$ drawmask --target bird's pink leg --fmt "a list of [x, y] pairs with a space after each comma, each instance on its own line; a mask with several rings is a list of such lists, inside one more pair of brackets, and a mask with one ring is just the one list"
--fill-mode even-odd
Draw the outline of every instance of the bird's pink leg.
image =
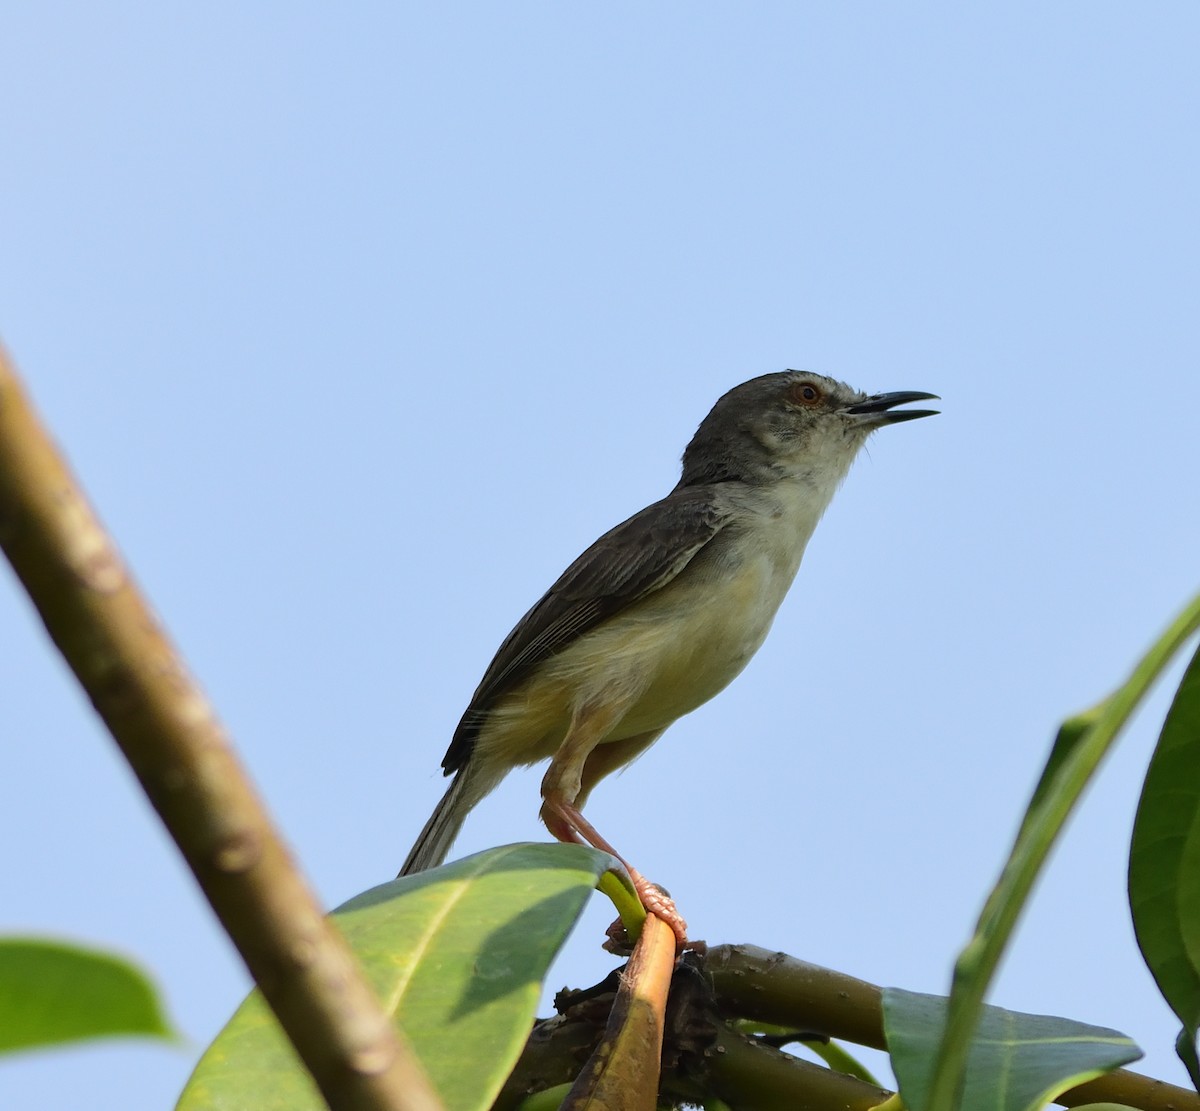
[[550, 832], [559, 840], [571, 843], [586, 843], [613, 856], [626, 867], [639, 898], [647, 912], [653, 914], [671, 928], [676, 938], [677, 951], [681, 951], [687, 944], [687, 926], [671, 898], [632, 867], [592, 825], [577, 808], [560, 795], [544, 794], [541, 816]]

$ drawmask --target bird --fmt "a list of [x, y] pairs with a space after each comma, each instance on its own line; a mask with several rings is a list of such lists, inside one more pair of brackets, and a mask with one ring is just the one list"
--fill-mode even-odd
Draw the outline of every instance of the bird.
[[760, 647], [797, 572], [808, 541], [868, 435], [884, 426], [937, 414], [937, 410], [896, 408], [938, 396], [916, 391], [866, 394], [830, 377], [791, 369], [752, 378], [724, 393], [705, 417], [683, 453], [681, 478], [669, 493], [604, 534], [579, 556], [507, 635], [487, 668], [449, 743], [441, 768], [452, 780], [402, 865], [401, 877], [442, 864], [469, 813], [513, 768], [550, 760], [541, 785], [541, 819], [555, 838], [608, 851], [626, 866], [645, 907], [669, 923], [682, 947], [687, 928], [667, 894], [643, 878], [582, 815], [582, 807], [601, 779], [637, 758], [674, 722], [714, 697], [737, 676]]

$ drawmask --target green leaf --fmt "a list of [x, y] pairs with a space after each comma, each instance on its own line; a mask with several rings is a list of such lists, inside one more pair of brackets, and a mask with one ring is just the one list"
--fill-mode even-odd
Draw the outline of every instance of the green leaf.
[[[969, 1050], [960, 1106], [975, 1111], [1036, 1111], [1061, 1092], [1140, 1058], [1142, 1052], [1129, 1038], [1116, 1031], [1051, 1016], [1024, 1014], [989, 1006], [984, 1008]], [[946, 1022], [948, 999], [886, 987], [883, 993], [885, 1035], [905, 1106], [913, 1111], [927, 1108], [931, 1093], [934, 1059]]]
[[1194, 1086], [1200, 1092], [1200, 1061], [1195, 1033], [1187, 1027], [1183, 1027], [1176, 1039], [1175, 1048], [1178, 1056], [1184, 1065]]
[[1101, 704], [1063, 722], [1057, 733], [1050, 752], [1023, 818], [1021, 833], [1023, 833], [1049, 796], [1060, 771], [1084, 739], [1105, 704]]
[[957, 1099], [972, 1034], [983, 1008], [983, 999], [1037, 877], [1058, 835], [1106, 753], [1157, 677], [1200, 626], [1200, 598], [1194, 598], [1138, 662], [1126, 682], [1090, 710], [1064, 723], [1023, 819], [1009, 857], [980, 914], [974, 934], [956, 960], [949, 1005], [949, 1017], [935, 1060], [927, 1111], [952, 1111], [960, 1105]]
[[1164, 997], [1183, 1025], [1178, 1048], [1195, 1086], [1200, 1090], [1195, 1043], [1200, 1022], [1200, 650], [1196, 651], [1185, 673], [1168, 712], [1148, 770], [1134, 824], [1129, 865], [1129, 899], [1139, 947]]
[[149, 978], [132, 964], [109, 953], [36, 938], [0, 938], [0, 1052], [57, 1045], [92, 1038], [134, 1035], [176, 1040]]
[[572, 1090], [573, 1084], [565, 1083], [548, 1089], [543, 1090], [528, 1097], [520, 1103], [518, 1111], [560, 1111], [565, 1100]]
[[[583, 846], [559, 844], [519, 844], [489, 850], [440, 868], [389, 882], [353, 898], [333, 913], [375, 989], [403, 1031], [449, 1111], [489, 1108], [525, 1044], [537, 1007], [543, 977], [599, 880], [615, 863], [612, 857]], [[200, 1060], [178, 1103], [178, 1111], [316, 1111], [326, 1106], [257, 990], [246, 1000]]]

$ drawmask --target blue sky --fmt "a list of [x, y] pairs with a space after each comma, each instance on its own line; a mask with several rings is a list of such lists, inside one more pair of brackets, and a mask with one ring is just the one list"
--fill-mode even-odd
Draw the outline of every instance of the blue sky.
[[[767, 644], [737, 682], [594, 795], [588, 815], [646, 874], [670, 887], [698, 937], [763, 944], [885, 984], [938, 992], [1004, 855], [1058, 720], [1102, 697], [1195, 588], [1199, 243], [1195, 5], [1033, 4], [486, 5], [20, 6], [6, 13], [0, 89], [0, 333], [100, 510], [208, 692], [321, 896], [332, 904], [393, 875], [443, 786], [437, 767], [459, 714], [502, 636], [570, 560], [600, 533], [673, 486], [682, 447], [718, 395], [741, 379], [787, 367], [811, 368], [871, 390], [919, 389], [943, 395], [943, 415], [875, 436], [820, 526]], [[0, 835], [7, 846], [0, 929], [66, 935], [133, 953], [154, 971], [190, 1049], [111, 1045], [0, 1063], [0, 1107], [167, 1108], [199, 1052], [246, 990], [239, 962], [8, 574], [0, 591], [5, 773], [0, 779]], [[1139, 783], [1167, 702], [1164, 688], [1103, 770], [1040, 886], [992, 998], [1002, 1005], [1119, 1027], [1148, 1049], [1145, 1070], [1181, 1083], [1172, 1019], [1139, 960], [1124, 903], [1124, 859]], [[458, 852], [541, 836], [536, 771], [511, 777], [469, 822]], [[611, 914], [597, 903], [551, 976], [551, 985], [592, 983], [611, 965], [595, 943]]]

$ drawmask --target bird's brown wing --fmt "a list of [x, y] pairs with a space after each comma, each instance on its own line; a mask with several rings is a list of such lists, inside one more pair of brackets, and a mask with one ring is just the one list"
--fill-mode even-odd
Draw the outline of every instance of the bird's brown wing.
[[670, 582], [728, 522], [728, 515], [714, 504], [711, 487], [693, 487], [673, 492], [604, 534], [573, 562], [550, 589], [517, 624], [497, 651], [457, 728], [442, 764], [447, 775], [457, 771], [469, 758], [475, 738], [494, 702], [529, 674], [537, 664], [567, 647], [595, 626]]

